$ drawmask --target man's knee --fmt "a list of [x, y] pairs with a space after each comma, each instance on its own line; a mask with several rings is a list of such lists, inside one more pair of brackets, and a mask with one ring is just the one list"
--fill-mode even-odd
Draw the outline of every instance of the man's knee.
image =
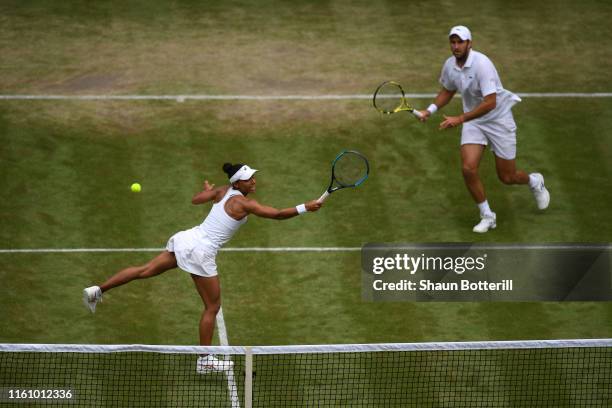
[[464, 178], [469, 179], [476, 177], [478, 174], [478, 167], [476, 166], [464, 163], [462, 166], [462, 173], [464, 177]]

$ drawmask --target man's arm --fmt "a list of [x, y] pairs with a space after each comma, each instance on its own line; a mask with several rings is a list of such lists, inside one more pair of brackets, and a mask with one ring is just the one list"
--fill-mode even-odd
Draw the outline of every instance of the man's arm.
[[[245, 212], [261, 217], [265, 218], [282, 220], [294, 217], [300, 214], [298, 211], [297, 207], [293, 207], [282, 209], [280, 210], [269, 206], [263, 205], [254, 200], [248, 200], [240, 200], [240, 204]], [[320, 209], [322, 204], [315, 200], [304, 203], [306, 211], [314, 212]]]
[[[442, 87], [435, 99], [433, 105], [435, 105], [435, 110], [441, 109], [448, 104], [453, 97], [456, 91], [452, 91]], [[433, 113], [428, 109], [420, 111], [423, 116], [419, 119], [424, 123]]]
[[496, 93], [491, 93], [493, 94], [486, 95], [481, 103], [473, 110], [469, 112], [462, 114], [458, 116], [444, 116], [445, 120], [440, 124], [440, 130], [458, 126], [463, 123], [477, 118], [482, 116], [486, 114], [492, 110], [496, 107]]

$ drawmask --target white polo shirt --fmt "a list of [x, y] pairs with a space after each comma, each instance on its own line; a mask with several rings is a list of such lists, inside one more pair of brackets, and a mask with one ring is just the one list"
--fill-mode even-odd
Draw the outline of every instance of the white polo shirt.
[[462, 97], [464, 112], [469, 112], [473, 110], [483, 101], [485, 96], [496, 93], [496, 108], [479, 118], [472, 120], [476, 122], [481, 122], [498, 119], [507, 115], [514, 104], [521, 101], [520, 97], [509, 91], [504, 89], [494, 65], [487, 56], [474, 50], [470, 50], [467, 60], [462, 68], [457, 66], [455, 57], [451, 56], [445, 62], [441, 72], [440, 83], [446, 89], [452, 91], [459, 91]]

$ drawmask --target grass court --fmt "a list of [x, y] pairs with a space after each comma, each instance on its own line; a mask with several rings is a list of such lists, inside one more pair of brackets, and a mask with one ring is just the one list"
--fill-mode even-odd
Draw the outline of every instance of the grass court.
[[[226, 161], [245, 162], [259, 170], [257, 200], [282, 209], [319, 197], [328, 182], [329, 163], [341, 149], [354, 148], [369, 156], [372, 176], [362, 187], [333, 195], [320, 212], [281, 222], [252, 218], [231, 241], [229, 247], [358, 247], [367, 242], [485, 242], [506, 243], [609, 242], [612, 230], [612, 98], [526, 98], [513, 109], [518, 128], [518, 166], [543, 173], [552, 196], [550, 209], [539, 213], [527, 187], [506, 187], [496, 179], [493, 159], [488, 152], [480, 168], [490, 202], [498, 216], [498, 229], [481, 236], [470, 231], [479, 216], [460, 176], [459, 130], [437, 131], [441, 115], [424, 125], [407, 116], [380, 117], [367, 100], [259, 101], [156, 101], [0, 100], [0, 248], [162, 248], [173, 233], [200, 224], [210, 206], [191, 206], [190, 199], [206, 179], [218, 185], [226, 182], [220, 166]], [[436, 93], [441, 64], [450, 55], [446, 36], [451, 25], [466, 24], [473, 32], [475, 49], [486, 53], [496, 65], [505, 88], [518, 92], [612, 92], [611, 4], [594, 0], [583, 2], [474, 1], [469, 3], [368, 1], [222, 2], [85, 2], [5, 1], [0, 7], [0, 93], [6, 95], [293, 95], [370, 94], [382, 80], [397, 79], [408, 92]], [[608, 303], [365, 303], [361, 300], [359, 252], [223, 252], [218, 257], [224, 312], [230, 344], [251, 345], [579, 338], [612, 337], [612, 306]], [[109, 292], [94, 317], [81, 306], [81, 290], [126, 266], [146, 262], [154, 252], [119, 253], [0, 253], [0, 343], [196, 344], [201, 302], [187, 273], [177, 270]], [[441, 113], [458, 114], [462, 106], [457, 99]], [[137, 180], [144, 188], [140, 194], [131, 193], [128, 186]], [[412, 101], [418, 107], [427, 107], [429, 99]]]

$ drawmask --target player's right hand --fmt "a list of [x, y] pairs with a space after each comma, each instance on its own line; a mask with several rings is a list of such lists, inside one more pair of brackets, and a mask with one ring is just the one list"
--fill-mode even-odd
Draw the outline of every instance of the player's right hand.
[[310, 212], [315, 212], [319, 210], [322, 207], [323, 203], [318, 201], [319, 200], [312, 200], [305, 203], [305, 205], [306, 209]]
[[426, 122], [427, 120], [431, 114], [428, 110], [420, 110], [421, 117], [418, 119], [422, 122]]

